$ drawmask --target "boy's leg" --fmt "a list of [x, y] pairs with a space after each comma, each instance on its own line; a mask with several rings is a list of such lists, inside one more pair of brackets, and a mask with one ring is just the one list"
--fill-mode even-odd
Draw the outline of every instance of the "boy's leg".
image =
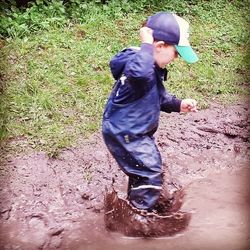
[[121, 168], [129, 177], [128, 197], [131, 203], [136, 207], [140, 209], [145, 209], [149, 210], [153, 208], [159, 197], [161, 192], [163, 179], [162, 174], [161, 163], [162, 165], [160, 154], [154, 142], [153, 138], [146, 136], [141, 137], [123, 136], [114, 137], [111, 135], [104, 134], [104, 139], [106, 143], [108, 148], [118, 163]]

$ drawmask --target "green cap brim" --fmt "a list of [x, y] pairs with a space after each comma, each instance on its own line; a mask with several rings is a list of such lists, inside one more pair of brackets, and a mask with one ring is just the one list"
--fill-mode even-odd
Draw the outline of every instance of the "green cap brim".
[[194, 51], [191, 46], [178, 46], [176, 45], [175, 47], [180, 56], [187, 62], [190, 63], [194, 63], [198, 61], [199, 60], [198, 57]]

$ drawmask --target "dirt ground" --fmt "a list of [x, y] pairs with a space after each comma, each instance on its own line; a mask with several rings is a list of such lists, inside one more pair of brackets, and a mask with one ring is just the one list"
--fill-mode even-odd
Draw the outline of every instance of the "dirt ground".
[[249, 118], [249, 103], [245, 102], [226, 107], [213, 104], [208, 109], [190, 114], [162, 114], [159, 129], [155, 136], [158, 147], [162, 155], [165, 170], [171, 175], [171, 182], [176, 186], [180, 185], [184, 187], [187, 193], [183, 210], [188, 211], [192, 214], [191, 222], [187, 230], [181, 234], [171, 237], [152, 239], [133, 238], [114, 233], [107, 232], [104, 227], [103, 214], [104, 210], [103, 199], [105, 192], [105, 187], [109, 187], [114, 179], [114, 187], [122, 193], [126, 192], [127, 177], [120, 171], [104, 145], [100, 133], [95, 134], [87, 140], [80, 140], [76, 148], [64, 149], [56, 159], [49, 158], [44, 152], [36, 152], [29, 155], [14, 157], [9, 157], [0, 164], [0, 250], [18, 249], [22, 250], [49, 249], [71, 250], [120, 249], [159, 249], [223, 249], [231, 250], [250, 249], [250, 206], [249, 183], [250, 172], [249, 159], [250, 155], [249, 132], [250, 123]]

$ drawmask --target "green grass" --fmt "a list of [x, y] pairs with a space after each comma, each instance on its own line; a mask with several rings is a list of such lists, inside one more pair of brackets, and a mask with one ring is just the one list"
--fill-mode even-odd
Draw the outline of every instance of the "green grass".
[[[140, 44], [138, 36], [138, 30], [142, 21], [155, 10], [130, 12], [126, 14], [119, 12], [108, 12], [98, 11], [98, 7], [90, 11], [85, 21], [68, 21], [63, 25], [52, 25], [47, 29], [41, 29], [22, 36], [9, 37], [1, 41], [2, 46], [1, 53], [0, 115], [1, 119], [0, 128], [0, 137], [4, 146], [11, 148], [18, 152], [25, 152], [29, 149], [46, 151], [51, 155], [56, 155], [60, 149], [75, 145], [78, 138], [87, 137], [100, 128], [101, 118], [104, 105], [113, 83], [108, 64], [112, 56], [124, 47]], [[246, 94], [249, 78], [248, 35], [249, 19], [247, 6], [220, 0], [216, 1], [199, 1], [184, 12], [185, 16], [191, 23], [191, 42], [198, 52], [201, 61], [193, 65], [189, 65], [178, 59], [174, 64], [169, 66], [169, 79], [166, 84], [168, 91], [182, 98], [187, 97], [197, 98], [202, 108], [213, 100], [234, 100], [235, 96]], [[167, 3], [174, 3], [166, 1], [166, 9], [171, 9]]]

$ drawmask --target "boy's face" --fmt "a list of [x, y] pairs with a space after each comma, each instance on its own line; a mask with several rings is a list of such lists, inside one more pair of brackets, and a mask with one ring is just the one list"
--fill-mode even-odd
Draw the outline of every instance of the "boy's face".
[[165, 68], [167, 64], [171, 63], [174, 59], [178, 57], [178, 53], [174, 45], [168, 45], [161, 41], [159, 41], [154, 43], [154, 57], [155, 61], [158, 65], [161, 68]]

